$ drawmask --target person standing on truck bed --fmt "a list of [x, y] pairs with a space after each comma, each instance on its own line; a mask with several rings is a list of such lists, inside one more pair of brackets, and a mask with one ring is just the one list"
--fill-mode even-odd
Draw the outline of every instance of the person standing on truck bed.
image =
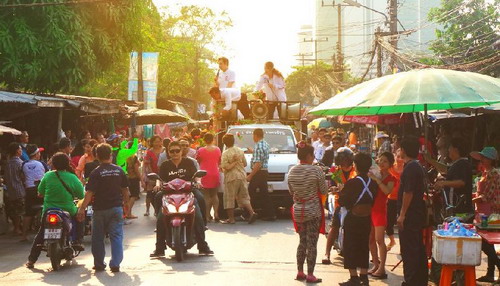
[[264, 139], [264, 131], [260, 128], [256, 128], [253, 132], [253, 139], [256, 144], [253, 153], [251, 161], [251, 171], [247, 178], [249, 185], [248, 189], [251, 195], [258, 198], [262, 203], [263, 210], [261, 215], [259, 212], [259, 216], [264, 220], [269, 220], [271, 221], [276, 219], [274, 206], [268, 192], [268, 173], [269, 149], [269, 144]]
[[215, 85], [213, 86], [220, 88], [220, 89], [229, 88], [234, 88], [235, 86], [235, 82], [236, 76], [234, 71], [230, 70], [229, 69], [229, 60], [225, 57], [220, 57], [218, 60], [219, 69], [216, 76], [214, 80], [215, 81]]

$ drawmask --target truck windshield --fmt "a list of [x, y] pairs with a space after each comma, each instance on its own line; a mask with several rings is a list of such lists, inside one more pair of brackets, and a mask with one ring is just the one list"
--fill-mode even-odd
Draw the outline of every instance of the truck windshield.
[[[269, 144], [270, 148], [270, 153], [276, 154], [281, 153], [296, 153], [295, 141], [293, 133], [289, 130], [283, 129], [267, 129], [269, 130], [264, 129], [264, 140]], [[233, 129], [228, 132], [234, 135], [235, 139], [235, 145], [242, 149], [245, 153], [249, 153], [249, 148], [253, 149], [255, 144], [253, 141], [253, 129], [239, 129]]]

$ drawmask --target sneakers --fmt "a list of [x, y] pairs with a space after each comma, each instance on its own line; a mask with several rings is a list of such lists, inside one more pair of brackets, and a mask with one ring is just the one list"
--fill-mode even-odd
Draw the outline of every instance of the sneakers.
[[120, 272], [120, 267], [118, 266], [116, 267], [110, 267], [111, 272], [115, 273]]
[[165, 256], [165, 252], [164, 251], [156, 250], [154, 251], [150, 254], [150, 257], [161, 257]]
[[251, 215], [248, 221], [248, 224], [252, 224], [256, 221], [257, 217], [257, 213], [253, 213], [255, 214]]
[[97, 272], [104, 271], [105, 270], [105, 266], [103, 267], [94, 266], [91, 268]]
[[199, 249], [199, 254], [202, 255], [213, 255], [214, 253], [208, 246], [207, 247], [203, 249]]

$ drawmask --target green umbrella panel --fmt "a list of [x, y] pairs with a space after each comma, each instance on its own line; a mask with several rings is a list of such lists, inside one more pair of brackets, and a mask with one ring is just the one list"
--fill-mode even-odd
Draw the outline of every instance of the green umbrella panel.
[[372, 115], [419, 112], [427, 110], [444, 110], [491, 105], [500, 102], [500, 79], [476, 73], [436, 69], [425, 69], [399, 73], [378, 78], [362, 83], [344, 91], [319, 105], [311, 110], [310, 114], [322, 116], [333, 115]]

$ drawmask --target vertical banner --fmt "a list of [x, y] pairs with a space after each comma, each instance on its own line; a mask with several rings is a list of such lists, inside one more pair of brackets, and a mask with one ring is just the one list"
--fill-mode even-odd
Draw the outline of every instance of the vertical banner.
[[[156, 108], [157, 89], [158, 71], [158, 61], [159, 53], [155, 52], [142, 52], [142, 75], [143, 83], [144, 105], [144, 109], [151, 109]], [[138, 53], [133, 51], [130, 55], [129, 81], [128, 86], [128, 99], [131, 100], [138, 101]], [[145, 125], [143, 134], [147, 139], [153, 135], [153, 129], [152, 125]]]
[[[158, 69], [158, 61], [159, 53], [153, 52], [142, 52], [142, 64], [143, 86], [144, 99], [145, 109], [149, 109], [156, 108], [157, 89]], [[138, 53], [133, 51], [130, 55], [129, 84], [128, 87], [128, 99], [138, 101]]]

